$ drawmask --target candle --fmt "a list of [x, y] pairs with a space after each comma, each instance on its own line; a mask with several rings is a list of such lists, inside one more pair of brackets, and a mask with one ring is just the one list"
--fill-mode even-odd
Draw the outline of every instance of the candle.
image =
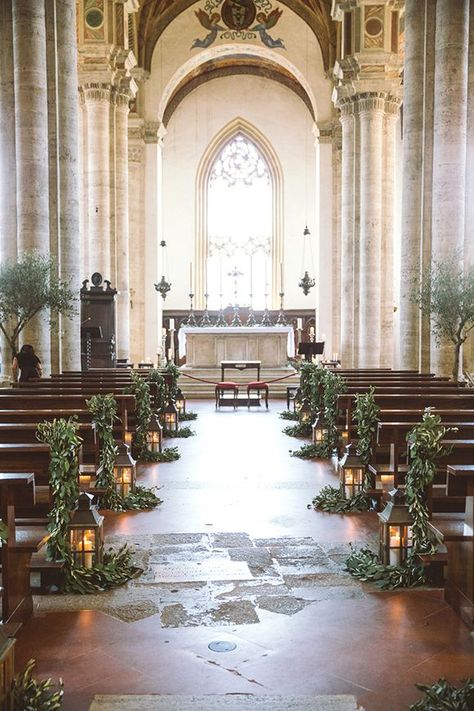
[[253, 294], [253, 259], [251, 255], [250, 258], [250, 294]]
[[315, 330], [313, 326], [311, 326], [309, 330], [310, 336], [314, 336], [315, 332]]
[[302, 318], [297, 318], [297, 328], [298, 330], [302, 330]]
[[220, 255], [219, 260], [219, 294], [222, 294], [222, 258]]
[[283, 270], [283, 262], [280, 262], [280, 276], [281, 290], [283, 293], [284, 289]]
[[166, 337], [167, 333], [167, 330], [164, 326], [162, 329], [162, 336], [165, 337]]
[[193, 293], [193, 284], [192, 267], [192, 263], [191, 261], [189, 267], [191, 268], [189, 269], [190, 275], [190, 293]]
[[170, 347], [168, 350], [168, 360], [172, 360], [172, 350]]
[[175, 326], [175, 322], [173, 318], [170, 318], [169, 322], [169, 326], [170, 330], [174, 330]]
[[80, 486], [83, 486], [89, 488], [90, 486], [91, 480], [91, 476], [89, 475], [85, 475], [81, 474], [79, 477], [79, 482]]

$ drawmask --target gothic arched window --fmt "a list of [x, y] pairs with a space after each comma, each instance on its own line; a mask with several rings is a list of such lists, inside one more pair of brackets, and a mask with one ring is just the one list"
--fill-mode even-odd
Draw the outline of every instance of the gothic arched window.
[[267, 295], [270, 306], [272, 289], [273, 189], [271, 172], [264, 156], [255, 143], [238, 130], [224, 145], [215, 158], [208, 173], [207, 200], [207, 288], [209, 295], [209, 308], [218, 308], [230, 304], [249, 305], [252, 300], [253, 309], [264, 309]]

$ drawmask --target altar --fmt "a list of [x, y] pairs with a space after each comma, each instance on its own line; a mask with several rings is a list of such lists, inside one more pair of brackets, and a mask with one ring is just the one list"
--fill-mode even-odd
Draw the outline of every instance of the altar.
[[185, 327], [180, 328], [178, 335], [179, 353], [180, 357], [186, 356], [186, 368], [220, 368], [221, 361], [261, 361], [262, 368], [281, 368], [287, 365], [288, 357], [295, 357], [294, 331], [292, 326], [254, 327]]

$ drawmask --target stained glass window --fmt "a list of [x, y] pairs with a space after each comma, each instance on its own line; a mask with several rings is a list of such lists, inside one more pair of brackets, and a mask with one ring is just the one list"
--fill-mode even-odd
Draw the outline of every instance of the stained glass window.
[[265, 294], [271, 294], [271, 257], [273, 222], [273, 189], [271, 176], [267, 162], [258, 147], [242, 133], [237, 133], [223, 147], [211, 167], [208, 185], [208, 236], [207, 287], [210, 309], [237, 303], [241, 306], [249, 305], [251, 300], [254, 309], [263, 309], [265, 305]]

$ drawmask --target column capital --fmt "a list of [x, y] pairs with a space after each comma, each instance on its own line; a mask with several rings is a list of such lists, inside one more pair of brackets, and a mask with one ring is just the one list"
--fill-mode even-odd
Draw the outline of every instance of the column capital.
[[162, 122], [150, 121], [145, 121], [144, 125], [145, 133], [145, 143], [154, 143], [158, 144], [163, 145], [163, 140], [167, 132], [165, 127]]
[[357, 96], [358, 109], [360, 114], [363, 114], [369, 112], [377, 112], [384, 113], [387, 94], [384, 92], [363, 92]]
[[96, 102], [110, 102], [112, 95], [112, 87], [110, 84], [95, 82], [89, 82], [79, 85], [79, 91], [80, 97], [83, 103]]

